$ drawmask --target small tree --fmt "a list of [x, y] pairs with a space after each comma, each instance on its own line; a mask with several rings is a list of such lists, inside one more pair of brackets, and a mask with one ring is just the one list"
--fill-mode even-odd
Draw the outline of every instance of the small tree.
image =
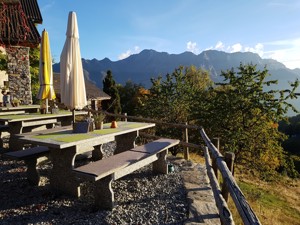
[[107, 94], [111, 96], [111, 99], [109, 100], [103, 101], [102, 106], [103, 110], [110, 112], [110, 113], [119, 114], [121, 113], [121, 109], [120, 98], [117, 86], [114, 79], [113, 78], [112, 72], [109, 70], [108, 69], [107, 74], [103, 81], [103, 91]]
[[[192, 125], [195, 122], [192, 116], [195, 109], [194, 104], [194, 98], [200, 98], [203, 93], [207, 91], [212, 84], [212, 82], [207, 71], [192, 66], [188, 67], [179, 66], [172, 74], [167, 74], [164, 80], [161, 76], [156, 79], [151, 79], [152, 85], [149, 91], [151, 91], [142, 100], [140, 115], [146, 117], [160, 120], [169, 123], [179, 123], [183, 124], [187, 122]], [[171, 129], [168, 127], [159, 126], [161, 127], [156, 129], [157, 135], [162, 136], [167, 136], [182, 139], [182, 135], [183, 133], [181, 129]], [[190, 131], [189, 136], [190, 141], [196, 141], [195, 138], [200, 136], [198, 132], [195, 136]]]
[[151, 79], [152, 85], [150, 89], [150, 95], [144, 103], [144, 110], [141, 112], [145, 115], [152, 118], [156, 118], [162, 120], [166, 122], [173, 122], [184, 123], [191, 120], [190, 114], [193, 109], [193, 101], [200, 93], [208, 88], [212, 83], [208, 72], [197, 68], [193, 66], [187, 67], [179, 66], [171, 75], [167, 74], [165, 80], [161, 76], [156, 79]]
[[131, 81], [127, 81], [124, 87], [120, 85], [118, 86], [118, 90], [120, 95], [120, 99], [122, 111], [127, 113], [129, 115], [136, 115], [136, 111], [137, 113], [139, 109], [139, 104], [140, 90], [144, 88], [143, 87], [140, 83], [139, 85], [134, 83]]
[[0, 70], [6, 71], [7, 69], [7, 55], [5, 55], [0, 49]]
[[39, 48], [30, 48], [29, 55], [31, 80], [31, 87], [32, 95], [32, 99], [34, 103], [38, 103], [39, 101], [40, 100], [36, 97], [39, 90], [40, 85], [39, 84], [39, 64], [40, 52]]

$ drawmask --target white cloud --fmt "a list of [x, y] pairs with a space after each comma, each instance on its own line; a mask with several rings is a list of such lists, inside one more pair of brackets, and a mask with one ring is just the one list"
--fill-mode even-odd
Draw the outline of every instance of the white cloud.
[[193, 42], [189, 41], [186, 46], [188, 52], [189, 51], [193, 53], [196, 54], [200, 53], [199, 52], [199, 50], [196, 42]]
[[51, 3], [45, 4], [45, 5], [41, 7], [41, 12], [44, 12], [51, 8], [52, 8], [55, 3], [54, 1], [49, 2]]
[[282, 63], [287, 67], [291, 69], [300, 68], [300, 37], [295, 39], [283, 40], [279, 40], [271, 42], [262, 43], [258, 43], [253, 46], [244, 46], [240, 43], [237, 43], [227, 46], [221, 41], [218, 41], [215, 47], [210, 47], [205, 50], [211, 49], [224, 51], [232, 53], [235, 52], [251, 52], [259, 54], [260, 57], [265, 58], [270, 58], [278, 61]]
[[225, 46], [224, 45], [221, 41], [218, 41], [215, 47], [216, 50], [224, 50]]
[[266, 58], [271, 58], [283, 63], [286, 66], [291, 69], [298, 68], [300, 68], [300, 53], [299, 55], [300, 49], [300, 38], [296, 38], [294, 39], [290, 39], [280, 40], [264, 43], [266, 44], [264, 45], [269, 47], [267, 48], [272, 50], [265, 51], [263, 57]]
[[276, 60], [282, 63], [287, 67], [291, 69], [298, 68], [300, 68], [300, 57], [299, 53], [300, 51], [300, 47], [295, 47], [297, 48], [285, 48], [274, 50], [269, 51], [265, 52], [263, 57], [266, 58], [271, 58]]
[[140, 51], [140, 47], [138, 46], [134, 46], [133, 50], [131, 49], [127, 50], [126, 52], [122, 53], [118, 56], [118, 59], [121, 60], [126, 58], [133, 54], [138, 54]]
[[263, 57], [264, 53], [264, 45], [260, 43], [257, 44], [253, 47], [247, 47], [249, 46], [244, 47], [244, 51], [247, 52], [251, 52], [256, 53], [261, 57]]
[[242, 47], [243, 48], [241, 44], [239, 43], [237, 43], [233, 45], [228, 47], [229, 52], [233, 53], [234, 52], [238, 52], [242, 51]]

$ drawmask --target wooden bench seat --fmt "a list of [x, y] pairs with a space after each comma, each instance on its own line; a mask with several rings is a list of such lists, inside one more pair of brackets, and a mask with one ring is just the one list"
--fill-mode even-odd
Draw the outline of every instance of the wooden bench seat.
[[30, 184], [35, 185], [39, 185], [40, 179], [39, 173], [38, 172], [36, 168], [37, 164], [37, 159], [41, 157], [46, 156], [49, 154], [49, 148], [47, 147], [42, 146], [38, 146], [36, 147], [28, 148], [23, 150], [15, 151], [8, 152], [4, 154], [5, 157], [17, 160], [24, 160], [27, 166], [27, 178]]
[[9, 111], [5, 112], [7, 111], [3, 112], [0, 112], [0, 116], [7, 115], [14, 115], [21, 114], [25, 114], [25, 111], [23, 110], [19, 110], [17, 111]]
[[39, 126], [49, 124], [55, 124], [57, 123], [57, 119], [55, 118], [53, 119], [47, 119], [32, 121], [22, 121], [22, 127], [26, 127]]
[[6, 125], [0, 125], [0, 133], [3, 132], [8, 132], [9, 130], [9, 126], [5, 124]]
[[151, 163], [152, 163], [153, 172], [168, 174], [168, 168], [166, 160], [166, 156], [169, 148], [179, 144], [179, 140], [171, 139], [159, 139], [141, 146], [138, 146], [132, 149], [92, 163], [72, 169], [78, 177], [84, 180], [94, 181], [95, 187], [95, 191], [94, 195], [95, 199], [95, 205], [101, 208], [111, 210], [114, 206], [114, 194], [111, 186], [111, 182], [131, 173]]

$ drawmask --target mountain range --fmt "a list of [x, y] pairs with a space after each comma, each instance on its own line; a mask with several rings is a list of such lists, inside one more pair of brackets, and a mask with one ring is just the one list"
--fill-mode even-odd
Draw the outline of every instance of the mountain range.
[[[151, 86], [150, 78], [153, 77], [164, 76], [167, 74], [172, 72], [181, 65], [186, 66], [194, 65], [195, 66], [209, 71], [213, 81], [218, 82], [224, 81], [220, 76], [221, 72], [232, 68], [236, 69], [241, 63], [246, 64], [251, 63], [257, 66], [257, 69], [262, 70], [266, 65], [266, 67], [271, 75], [269, 79], [278, 80], [278, 89], [288, 89], [288, 83], [300, 78], [300, 70], [299, 68], [291, 70], [281, 63], [272, 59], [262, 59], [258, 54], [250, 52], [245, 52], [227, 53], [222, 51], [212, 50], [204, 51], [197, 55], [191, 52], [186, 52], [179, 54], [171, 54], [164, 52], [158, 52], [154, 50], [144, 50], [139, 53], [132, 55], [122, 60], [115, 61], [105, 58], [103, 60], [91, 59], [82, 59], [85, 78], [95, 84], [97, 87], [102, 88], [102, 81], [106, 74], [107, 70], [111, 70], [116, 83], [124, 85], [127, 81], [131, 81], [137, 84], [141, 84], [147, 88]], [[53, 65], [53, 72], [59, 72], [59, 63]], [[300, 100], [296, 100], [297, 107], [300, 111]]]

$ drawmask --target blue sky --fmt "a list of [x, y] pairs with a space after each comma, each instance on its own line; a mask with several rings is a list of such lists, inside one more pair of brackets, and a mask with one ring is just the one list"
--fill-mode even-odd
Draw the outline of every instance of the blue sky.
[[228, 52], [245, 51], [257, 52], [263, 58], [273, 58], [283, 63], [290, 68], [300, 68], [300, 0], [250, 0], [246, 1], [236, 0], [117, 0], [102, 1], [96, 0], [74, 0], [70, 1], [64, 0], [38, 0], [43, 19], [43, 24], [37, 26], [40, 34], [44, 28], [48, 31], [50, 40], [52, 55], [55, 62], [59, 62], [60, 55], [65, 41], [68, 16], [69, 11], [76, 11], [79, 30], [81, 54], [82, 58], [89, 59], [95, 58], [100, 60], [106, 57], [113, 61], [122, 59], [146, 49], [151, 49], [161, 52], [167, 52], [173, 54], [177, 54], [188, 51], [198, 54], [205, 50], [214, 49]]

